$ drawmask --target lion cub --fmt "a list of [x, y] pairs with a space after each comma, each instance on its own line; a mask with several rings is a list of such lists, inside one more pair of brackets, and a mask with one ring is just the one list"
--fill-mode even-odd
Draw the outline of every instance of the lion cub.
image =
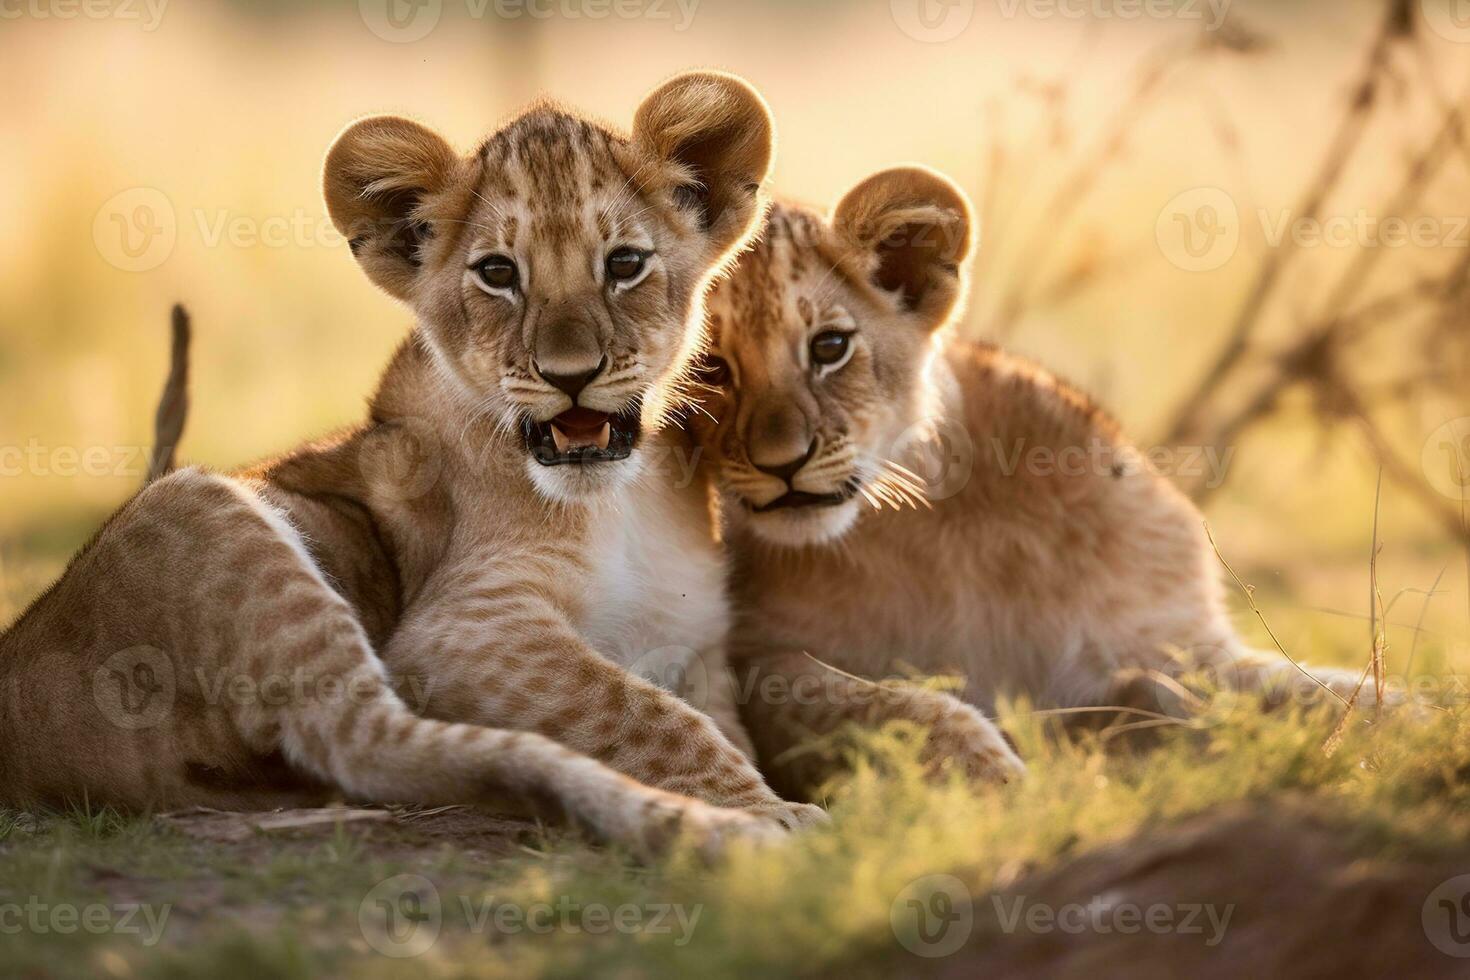
[[[1166, 712], [1186, 693], [1173, 679], [1193, 667], [1214, 670], [1227, 685], [1249, 687], [1297, 676], [1292, 667], [1249, 655], [1232, 629], [1200, 513], [1168, 480], [1148, 467], [1108, 416], [1081, 394], [1034, 365], [989, 347], [947, 339], [941, 331], [961, 305], [972, 238], [969, 202], [950, 181], [923, 168], [899, 168], [873, 175], [843, 197], [828, 220], [800, 207], [776, 206], [758, 243], [710, 297], [713, 353], [705, 367], [710, 417], [694, 426], [721, 472], [739, 618], [731, 653], [747, 661], [745, 690], [760, 690], [760, 676], [820, 678], [823, 671], [799, 650], [854, 674], [876, 679], [906, 667], [965, 677], [964, 701], [989, 708], [997, 694], [1023, 694], [1048, 707], [1126, 704]], [[759, 696], [745, 699], [749, 727], [763, 754], [783, 748], [794, 732], [824, 731], [853, 713], [831, 696], [810, 704]], [[981, 770], [1008, 761], [976, 716], [948, 712], [930, 695], [922, 706], [862, 707], [863, 717], [943, 717], [934, 737], [935, 752], [978, 752]], [[1340, 695], [1355, 689], [1358, 678], [1331, 672], [1323, 676]]]
[[[0, 803], [81, 799], [129, 807], [269, 807], [336, 797], [426, 803], [531, 801], [565, 813], [606, 837], [644, 849], [681, 824], [707, 844], [809, 821], [812, 808], [781, 803], [728, 733], [739, 733], [722, 664], [725, 617], [722, 559], [710, 530], [705, 486], [678, 479], [677, 461], [693, 451], [666, 421], [700, 338], [704, 287], [759, 220], [773, 137], [764, 101], [742, 81], [700, 72], [669, 81], [641, 105], [628, 138], [556, 109], [533, 109], [463, 156], [430, 130], [401, 118], [373, 117], [347, 128], [326, 157], [325, 194], [331, 217], [370, 279], [415, 310], [418, 325], [390, 363], [362, 427], [233, 477], [188, 468], [151, 484], [117, 513], [54, 586], [0, 640]], [[628, 670], [649, 653], [706, 665], [708, 715]]]

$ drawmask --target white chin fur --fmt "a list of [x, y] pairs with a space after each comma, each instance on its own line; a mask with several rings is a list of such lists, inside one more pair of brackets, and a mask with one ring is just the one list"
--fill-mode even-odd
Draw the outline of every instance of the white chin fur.
[[535, 461], [528, 453], [525, 463], [529, 477], [537, 492], [550, 501], [563, 504], [585, 504], [595, 502], [617, 493], [635, 480], [643, 468], [643, 453], [636, 447], [627, 459], [582, 465], [573, 464], [545, 466]]
[[825, 544], [839, 538], [851, 528], [859, 516], [862, 501], [855, 499], [834, 506], [785, 509], [762, 514], [751, 513], [747, 515], [747, 524], [757, 537], [776, 545], [791, 547]]

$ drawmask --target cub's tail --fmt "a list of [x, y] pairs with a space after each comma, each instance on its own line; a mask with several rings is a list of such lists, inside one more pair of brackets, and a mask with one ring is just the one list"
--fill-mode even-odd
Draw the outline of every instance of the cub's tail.
[[188, 383], [191, 328], [189, 315], [182, 305], [176, 303], [171, 312], [171, 360], [169, 373], [162, 392], [155, 418], [154, 446], [145, 483], [150, 483], [170, 473], [175, 468], [175, 454], [184, 430], [189, 404]]

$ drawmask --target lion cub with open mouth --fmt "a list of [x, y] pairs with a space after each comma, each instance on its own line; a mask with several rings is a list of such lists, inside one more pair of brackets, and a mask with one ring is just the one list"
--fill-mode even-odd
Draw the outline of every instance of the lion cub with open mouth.
[[[78, 800], [135, 808], [197, 805], [237, 808], [307, 803], [342, 796], [396, 803], [546, 803], [613, 841], [651, 848], [680, 825], [708, 845], [730, 836], [761, 837], [812, 820], [820, 811], [779, 800], [732, 737], [741, 740], [723, 665], [726, 617], [722, 559], [711, 531], [705, 485], [679, 481], [675, 461], [693, 450], [666, 422], [700, 338], [704, 288], [758, 221], [773, 142], [767, 108], [754, 90], [730, 76], [698, 72], [669, 81], [641, 105], [628, 138], [556, 109], [533, 109], [463, 156], [430, 130], [398, 117], [369, 118], [343, 132], [325, 161], [325, 195], [332, 219], [370, 279], [415, 310], [418, 325], [388, 367], [363, 427], [234, 477], [188, 469], [154, 482], [119, 511], [54, 586], [0, 640], [0, 803]], [[706, 713], [629, 671], [646, 655], [704, 666]]]
[[[1176, 678], [1203, 667], [1229, 687], [1257, 688], [1301, 678], [1290, 664], [1246, 652], [1229, 622], [1216, 564], [1197, 509], [1127, 443], [1114, 422], [1084, 396], [1029, 362], [942, 334], [962, 304], [972, 234], [969, 202], [949, 180], [923, 168], [905, 167], [874, 174], [842, 198], [828, 220], [804, 208], [776, 205], [758, 242], [711, 295], [712, 350], [702, 370], [709, 393], [692, 425], [721, 473], [738, 617], [731, 655], [743, 663], [743, 710], [763, 758], [777, 755], [801, 735], [827, 732], [844, 720], [910, 719], [933, 725], [931, 756], [955, 755], [969, 769], [994, 776], [1017, 764], [984, 717], [940, 694], [878, 699], [859, 682], [825, 671], [804, 653], [868, 679], [889, 676], [904, 667], [965, 677], [964, 701], [986, 709], [998, 694], [1024, 695], [1041, 706], [1125, 705], [1172, 715], [1192, 699]], [[1331, 670], [1320, 675], [1338, 696], [1350, 697], [1359, 678]], [[766, 687], [793, 691], [802, 684], [826, 693], [807, 698], [760, 696]], [[1032, 466], [1038, 449], [1058, 465]]]

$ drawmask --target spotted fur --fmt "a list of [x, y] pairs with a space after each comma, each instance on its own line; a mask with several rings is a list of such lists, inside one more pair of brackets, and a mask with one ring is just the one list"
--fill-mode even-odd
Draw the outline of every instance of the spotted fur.
[[[270, 806], [343, 797], [378, 801], [523, 803], [568, 816], [610, 839], [648, 850], [681, 826], [707, 845], [812, 821], [817, 811], [776, 798], [747, 757], [724, 667], [723, 563], [710, 529], [705, 485], [678, 477], [677, 461], [693, 447], [661, 421], [699, 340], [704, 285], [759, 219], [771, 140], [765, 105], [743, 82], [717, 74], [679, 76], [648, 97], [626, 137], [552, 107], [532, 110], [465, 157], [420, 125], [387, 117], [349, 127], [327, 156], [327, 206], [369, 277], [413, 308], [419, 323], [387, 369], [363, 426], [231, 477], [184, 469], [150, 484], [115, 516], [54, 586], [0, 640], [0, 803], [80, 800], [131, 807]], [[564, 394], [539, 378], [534, 359], [595, 355], [612, 364], [586, 394], [612, 409], [641, 398], [645, 427], [636, 455], [603, 473], [540, 479], [517, 428], [522, 417], [545, 419], [568, 408]], [[512, 302], [485, 294], [471, 278], [477, 248], [509, 248], [528, 271], [526, 288]], [[646, 242], [657, 258], [643, 283], [615, 294], [597, 276], [608, 250], [631, 237]], [[696, 706], [637, 673], [644, 654], [670, 652], [709, 677]]]

